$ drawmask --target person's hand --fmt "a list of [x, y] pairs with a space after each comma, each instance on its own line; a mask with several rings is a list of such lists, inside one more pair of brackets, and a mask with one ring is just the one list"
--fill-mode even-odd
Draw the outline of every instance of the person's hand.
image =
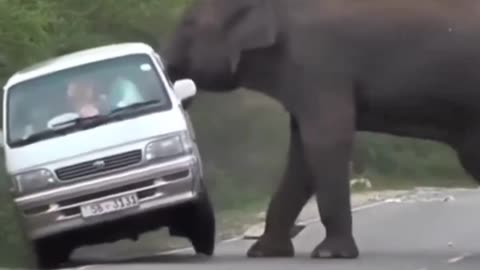
[[94, 106], [90, 104], [86, 104], [81, 108], [80, 113], [81, 117], [91, 117], [99, 114], [99, 110]]

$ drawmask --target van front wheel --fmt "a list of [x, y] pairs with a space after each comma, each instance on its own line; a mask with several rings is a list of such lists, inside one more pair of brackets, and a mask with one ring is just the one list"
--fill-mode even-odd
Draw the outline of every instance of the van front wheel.
[[66, 243], [69, 239], [43, 239], [41, 240], [37, 240], [32, 243], [33, 254], [35, 259], [36, 265], [39, 269], [53, 269], [60, 268], [63, 264], [68, 262], [71, 254], [74, 249]]
[[173, 224], [170, 227], [170, 235], [179, 236], [188, 238], [197, 254], [201, 254], [209, 256], [213, 256], [215, 245], [215, 235], [216, 231], [215, 216], [214, 210], [208, 193], [202, 182], [201, 192], [200, 190], [197, 200], [194, 201], [182, 206], [181, 209], [175, 211]]

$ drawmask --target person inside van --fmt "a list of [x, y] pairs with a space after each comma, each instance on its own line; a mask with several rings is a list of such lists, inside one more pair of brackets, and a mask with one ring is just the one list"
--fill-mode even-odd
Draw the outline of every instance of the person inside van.
[[112, 109], [121, 108], [129, 105], [135, 103], [145, 101], [141, 94], [136, 84], [131, 80], [126, 78], [122, 76], [116, 76], [111, 85], [109, 96], [109, 104]]
[[103, 109], [104, 105], [105, 105], [101, 98], [95, 83], [91, 80], [85, 79], [77, 79], [69, 83], [67, 90], [67, 96], [69, 101], [73, 106], [76, 112], [82, 117], [89, 117], [94, 116], [100, 114]]

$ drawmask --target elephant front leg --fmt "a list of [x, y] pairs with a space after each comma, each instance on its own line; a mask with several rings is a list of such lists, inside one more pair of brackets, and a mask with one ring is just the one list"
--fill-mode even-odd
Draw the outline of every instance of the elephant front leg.
[[290, 236], [290, 231], [293, 226], [296, 219], [309, 198], [313, 195], [312, 178], [310, 173], [305, 165], [304, 155], [301, 143], [301, 139], [297, 122], [295, 118], [290, 117], [290, 143], [288, 155], [288, 164], [282, 180], [269, 205], [266, 218], [265, 232], [262, 236], [247, 252], [247, 256], [252, 257], [289, 257], [294, 255], [294, 248]]
[[301, 135], [307, 162], [313, 175], [317, 202], [321, 220], [326, 230], [326, 238], [314, 250], [311, 255], [314, 258], [358, 258], [359, 252], [352, 233], [352, 219], [350, 199], [349, 172], [349, 162], [352, 152], [355, 129], [355, 116], [352, 98], [348, 94], [340, 92], [330, 92], [317, 100], [317, 106], [305, 106], [302, 115], [299, 119]]

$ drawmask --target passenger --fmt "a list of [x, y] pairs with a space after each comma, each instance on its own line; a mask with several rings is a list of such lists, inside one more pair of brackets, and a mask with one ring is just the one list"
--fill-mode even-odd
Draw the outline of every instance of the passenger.
[[113, 81], [110, 90], [109, 99], [110, 107], [113, 109], [124, 107], [134, 103], [140, 102], [144, 101], [144, 100], [138, 88], [131, 80], [127, 79], [122, 76], [117, 76]]
[[98, 90], [94, 82], [90, 80], [81, 79], [79, 80], [74, 80], [68, 85], [67, 94], [69, 102], [71, 102], [76, 112], [80, 114], [81, 117], [89, 117], [94, 116], [100, 114], [102, 106], [102, 101], [98, 92]]

